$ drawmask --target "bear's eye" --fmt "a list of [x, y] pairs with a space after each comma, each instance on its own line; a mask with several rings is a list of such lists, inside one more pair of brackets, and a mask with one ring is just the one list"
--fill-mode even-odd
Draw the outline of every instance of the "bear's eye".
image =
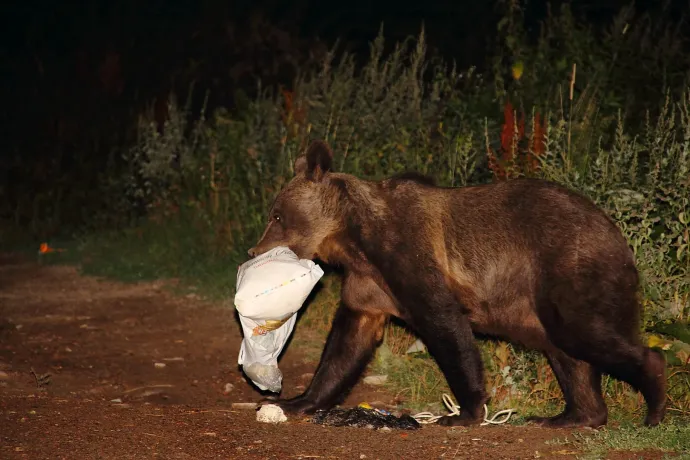
[[281, 217], [278, 213], [274, 213], [272, 217], [273, 220], [277, 222], [279, 222], [281, 221]]

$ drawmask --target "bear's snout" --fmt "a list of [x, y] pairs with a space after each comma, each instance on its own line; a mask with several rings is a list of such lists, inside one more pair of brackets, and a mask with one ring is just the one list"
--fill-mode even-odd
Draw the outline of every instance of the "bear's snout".
[[256, 249], [257, 248], [253, 247], [248, 250], [248, 255], [252, 258], [256, 257]]

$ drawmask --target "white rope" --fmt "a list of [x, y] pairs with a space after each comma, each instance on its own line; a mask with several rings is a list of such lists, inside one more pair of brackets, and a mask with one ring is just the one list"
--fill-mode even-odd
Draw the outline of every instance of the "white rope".
[[[483, 426], [491, 424], [497, 425], [506, 423], [512, 415], [517, 410], [513, 409], [508, 409], [497, 412], [491, 419], [488, 419], [488, 408], [486, 404], [484, 406], [484, 421], [479, 425]], [[412, 417], [420, 424], [427, 424], [434, 423], [445, 416], [439, 415], [435, 415], [430, 412], [420, 412]], [[449, 416], [460, 415], [460, 406], [456, 405], [448, 394], [443, 394], [443, 401], [450, 412]], [[505, 414], [505, 418], [497, 421], [496, 418]]]

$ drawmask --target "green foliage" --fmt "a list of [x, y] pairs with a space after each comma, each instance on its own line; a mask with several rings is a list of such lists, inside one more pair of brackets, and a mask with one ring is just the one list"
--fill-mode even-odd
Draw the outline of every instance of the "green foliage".
[[[498, 96], [515, 95], [527, 105], [562, 107], [568, 95], [573, 63], [577, 65], [577, 78], [574, 86], [575, 94], [598, 100], [597, 109], [605, 113], [621, 109], [627, 110], [630, 115], [642, 114], [650, 101], [658, 101], [669, 90], [678, 91], [688, 83], [690, 60], [682, 30], [683, 18], [672, 18], [652, 12], [641, 14], [636, 12], [633, 5], [624, 6], [608, 25], [602, 30], [574, 17], [570, 2], [563, 2], [558, 11], [553, 12], [549, 4], [547, 16], [541, 25], [538, 35], [530, 37], [523, 25], [524, 2], [516, 0], [499, 0], [497, 4], [502, 17], [497, 26], [498, 47], [491, 59], [495, 75], [495, 90]], [[522, 75], [516, 82], [507, 74], [508, 66], [520, 63], [523, 69]]]
[[[668, 458], [678, 458], [675, 454], [679, 453], [685, 455], [679, 458], [686, 458], [690, 453], [690, 426], [681, 419], [676, 419], [668, 423], [642, 430], [628, 422], [624, 422], [618, 427], [598, 430], [593, 433], [575, 433], [565, 438], [548, 442], [548, 444], [566, 446], [585, 451], [583, 455], [578, 458], [595, 459], [606, 457], [609, 450], [630, 451], [659, 450], [675, 453]], [[637, 458], [634, 453], [632, 458]]]

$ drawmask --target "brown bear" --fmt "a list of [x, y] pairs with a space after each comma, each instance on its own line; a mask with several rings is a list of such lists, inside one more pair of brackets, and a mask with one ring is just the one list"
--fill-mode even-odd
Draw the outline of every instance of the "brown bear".
[[411, 172], [380, 181], [369, 181], [331, 171], [333, 154], [326, 142], [314, 141], [294, 163], [295, 176], [276, 196], [264, 234], [249, 254], [253, 257], [277, 246], [287, 246], [300, 257], [343, 267], [342, 302], [337, 311], [318, 367], [308, 389], [299, 397], [275, 401], [288, 413], [310, 413], [335, 406], [357, 381], [381, 341], [385, 325], [391, 314], [401, 319], [417, 333], [439, 365], [461, 409], [461, 414], [440, 419], [442, 425], [469, 425], [481, 422], [487, 397], [481, 359], [473, 335], [497, 338], [544, 352], [560, 385], [566, 404], [562, 413], [554, 417], [532, 417], [533, 422], [553, 427], [600, 426], [607, 423], [607, 408], [601, 393], [602, 372], [626, 382], [642, 393], [647, 403], [646, 425], [660, 424], [666, 411], [664, 356], [644, 346], [639, 331], [638, 272], [626, 240], [611, 219], [590, 200], [562, 186], [544, 180], [520, 179], [483, 185], [452, 188], [435, 186], [432, 180]]

